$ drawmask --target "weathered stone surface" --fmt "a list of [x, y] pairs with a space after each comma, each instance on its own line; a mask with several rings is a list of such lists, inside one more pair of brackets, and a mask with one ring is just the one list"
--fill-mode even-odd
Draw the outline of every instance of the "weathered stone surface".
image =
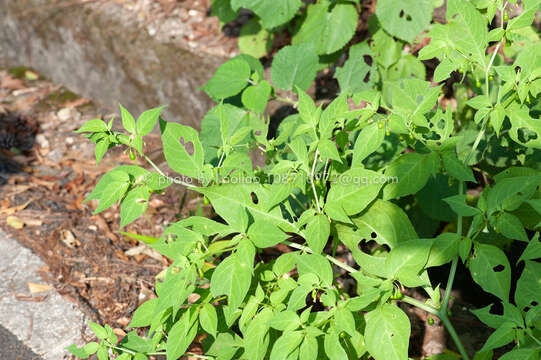
[[[46, 291], [33, 295], [29, 290], [29, 283], [44, 285], [46, 284], [39, 275], [39, 271], [45, 264], [40, 258], [11, 238], [0, 229], [0, 293], [0, 325], [7, 329], [23, 343], [45, 360], [56, 360], [68, 358], [68, 353], [64, 348], [74, 343], [81, 345], [85, 343], [85, 339], [91, 338], [91, 333], [86, 325], [88, 320], [75, 304], [68, 301], [55, 291], [52, 286]], [[8, 341], [8, 343], [0, 343], [0, 359], [10, 358], [5, 352], [14, 342], [9, 337], [3, 336], [0, 341]]]
[[24, 65], [35, 69], [55, 81], [111, 110], [117, 111], [119, 102], [135, 113], [163, 104], [169, 105], [165, 113], [168, 120], [180, 121], [198, 128], [202, 117], [211, 105], [210, 99], [197, 89], [204, 84], [219, 65], [225, 61], [225, 56], [215, 51], [206, 51], [194, 45], [187, 35], [155, 33], [134, 19], [127, 9], [113, 2], [90, 2], [60, 6], [57, 0], [30, 0], [24, 1], [0, 0], [0, 59], [12, 66]]

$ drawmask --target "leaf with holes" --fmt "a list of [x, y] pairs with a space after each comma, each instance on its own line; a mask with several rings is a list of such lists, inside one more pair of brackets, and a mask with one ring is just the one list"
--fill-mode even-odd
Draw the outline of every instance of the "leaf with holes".
[[370, 89], [376, 79], [377, 74], [376, 69], [373, 63], [372, 52], [367, 42], [366, 41], [359, 44], [353, 45], [349, 50], [349, 55], [348, 59], [343, 66], [336, 69], [334, 77], [336, 78], [339, 84], [341, 92], [346, 94], [359, 92]]
[[202, 146], [197, 131], [190, 127], [172, 122], [162, 123], [162, 139], [164, 154], [168, 164], [175, 171], [183, 175], [195, 178], [201, 177], [203, 170], [204, 155]]
[[378, 0], [376, 8], [376, 14], [384, 29], [390, 34], [402, 40], [409, 42], [413, 42], [418, 35], [428, 28], [431, 20], [433, 8], [432, 1], [428, 0], [404, 0], [399, 3], [392, 0]]
[[366, 320], [365, 337], [366, 347], [375, 360], [402, 360], [408, 358], [408, 348], [410, 332], [410, 323], [406, 314], [395, 305], [387, 303], [366, 314], [365, 318]]
[[469, 265], [470, 270], [473, 280], [478, 284], [486, 291], [495, 295], [504, 301], [508, 301], [511, 281], [511, 271], [509, 262], [504, 252], [495, 246], [486, 244], [477, 244]]

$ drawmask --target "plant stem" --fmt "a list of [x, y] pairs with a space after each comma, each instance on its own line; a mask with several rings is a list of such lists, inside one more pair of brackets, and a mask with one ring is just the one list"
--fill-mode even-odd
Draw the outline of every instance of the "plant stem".
[[400, 301], [402, 301], [419, 308], [429, 313], [430, 313], [439, 317], [439, 313], [438, 309], [435, 308], [416, 299], [408, 296], [404, 296]]
[[292, 105], [296, 109], [298, 105], [297, 102], [289, 98], [279, 97], [277, 95], [274, 99], [279, 101], [288, 103]]
[[320, 150], [316, 149], [310, 177], [311, 186], [313, 191], [317, 207], [317, 212], [321, 214], [321, 210], [317, 193], [314, 182], [314, 178], [315, 168], [316, 166], [319, 153], [319, 151]]
[[443, 309], [441, 310], [440, 309], [440, 315], [438, 315], [438, 316], [443, 323], [450, 335], [458, 349], [461, 355], [464, 360], [470, 360], [470, 358], [465, 349], [460, 339], [446, 313], [441, 313], [441, 311], [446, 310], [447, 309]]
[[172, 178], [164, 174], [160, 168], [146, 155], [142, 153], [143, 158], [155, 169], [157, 173], [171, 181], [178, 184], [183, 185], [189, 188], [198, 188], [198, 186], [191, 184], [189, 184], [183, 181], [178, 179]]
[[[350, 273], [357, 272], [357, 270], [350, 266], [329, 255], [326, 255], [326, 258], [334, 264]], [[305, 246], [295, 243], [287, 241], [283, 242], [289, 246], [296, 249], [308, 252], [309, 253], [313, 253], [313, 251], [309, 248]]]

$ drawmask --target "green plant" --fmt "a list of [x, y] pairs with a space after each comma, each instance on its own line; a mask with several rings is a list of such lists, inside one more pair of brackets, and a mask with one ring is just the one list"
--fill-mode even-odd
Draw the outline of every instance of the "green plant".
[[[159, 239], [127, 234], [145, 242], [173, 262], [156, 279], [156, 297], [138, 307], [128, 328], [149, 328], [142, 338], [133, 330], [119, 342], [110, 327], [90, 324], [100, 342], [68, 349], [83, 359], [96, 352], [100, 360], [116, 355], [118, 359], [145, 359], [152, 354], [165, 354], [169, 360], [183, 356], [199, 333], [204, 351], [203, 359], [407, 359], [411, 324], [398, 303], [413, 305], [441, 319], [464, 360], [470, 358], [451, 322], [449, 302], [458, 263], [463, 262], [483, 290], [494, 295], [503, 306], [503, 315], [493, 314], [491, 306], [473, 311], [478, 318], [495, 331], [476, 355], [476, 359], [492, 359], [493, 351], [507, 345], [503, 359], [538, 359], [541, 352], [541, 252], [538, 230], [541, 226], [541, 126], [539, 96], [541, 89], [541, 41], [531, 26], [541, 1], [523, 1], [523, 13], [488, 31], [496, 11], [504, 15], [507, 2], [447, 0], [447, 24], [433, 24], [427, 35], [432, 40], [415, 56], [404, 51], [393, 30], [403, 31], [408, 41], [430, 25], [423, 19], [410, 19], [415, 25], [408, 29], [382, 16], [383, 29], [374, 28], [370, 39], [350, 47], [348, 60], [335, 72], [342, 93], [326, 106], [319, 105], [303, 91], [312, 84], [321, 62], [312, 44], [303, 43], [285, 47], [275, 55], [271, 69], [272, 84], [264, 79], [261, 63], [245, 54], [223, 63], [203, 89], [219, 103], [203, 119], [200, 133], [187, 126], [162, 120], [160, 107], [144, 112], [137, 120], [121, 106], [122, 124], [127, 133], [112, 131], [112, 123], [92, 119], [79, 130], [95, 143], [98, 163], [110, 147], [124, 145], [133, 156], [147, 161], [153, 171], [134, 165], [123, 165], [104, 175], [88, 198], [99, 200], [98, 213], [120, 202], [121, 228], [145, 212], [150, 195], [178, 182], [199, 193], [211, 204], [219, 220], [193, 216], [169, 225]], [[178, 176], [164, 173], [144, 154], [144, 139], [159, 121], [165, 159]], [[265, 113], [269, 99], [284, 101], [299, 111], [280, 122], [275, 134]], [[512, 243], [524, 249], [517, 263], [523, 269], [512, 285], [512, 266], [506, 253]], [[427, 269], [451, 264], [445, 291], [429, 277]], [[438, 58], [433, 78], [437, 86], [426, 81], [423, 60]], [[265, 249], [285, 244], [292, 250], [270, 259]], [[409, 287], [423, 289], [428, 300], [421, 301], [407, 295]], [[355, 264], [344, 263], [335, 257], [340, 248], [351, 254]], [[265, 154], [265, 165], [252, 159], [256, 151]], [[292, 91], [289, 97], [279, 97], [275, 90]], [[392, 11], [381, 1], [379, 11]], [[438, 234], [441, 222], [451, 225]], [[369, 239], [378, 246], [367, 249]], [[499, 54], [502, 47], [510, 62]]]

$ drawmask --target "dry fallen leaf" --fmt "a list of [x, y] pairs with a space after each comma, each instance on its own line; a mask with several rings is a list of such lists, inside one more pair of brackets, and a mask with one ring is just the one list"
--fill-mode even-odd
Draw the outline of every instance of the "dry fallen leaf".
[[48, 291], [52, 289], [52, 286], [47, 284], [40, 284], [28, 282], [27, 285], [27, 286], [29, 290], [32, 294]]
[[8, 216], [6, 220], [8, 225], [13, 228], [18, 230], [23, 228], [25, 224], [23, 221], [18, 218], [14, 216]]
[[69, 247], [72, 248], [80, 245], [79, 241], [75, 239], [75, 237], [71, 231], [67, 230], [62, 230], [60, 234], [60, 240]]

